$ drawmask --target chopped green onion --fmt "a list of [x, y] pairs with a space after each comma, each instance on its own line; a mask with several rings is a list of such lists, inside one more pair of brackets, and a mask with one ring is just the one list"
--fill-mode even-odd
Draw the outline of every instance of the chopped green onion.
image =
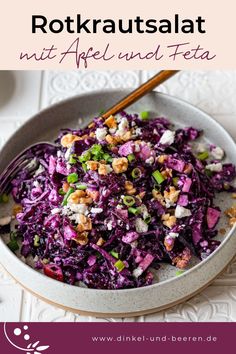
[[117, 268], [118, 272], [120, 272], [125, 268], [125, 264], [120, 260], [119, 260], [113, 265]]
[[177, 271], [176, 271], [175, 275], [176, 273], [176, 276], [182, 275], [184, 272], [184, 270], [179, 270]]
[[140, 177], [142, 173], [140, 169], [138, 168], [134, 168], [131, 173], [131, 176], [135, 179]]
[[105, 154], [102, 156], [102, 160], [103, 159], [107, 162], [111, 163], [113, 159], [114, 158], [110, 157], [112, 156], [107, 153], [103, 153]]
[[76, 155], [71, 155], [69, 158], [69, 164], [75, 164], [77, 162], [75, 158], [73, 157]]
[[34, 247], [39, 247], [40, 245], [40, 237], [37, 235], [35, 235], [34, 238]]
[[88, 170], [86, 163], [82, 163], [82, 167], [85, 172]]
[[8, 203], [9, 199], [9, 196], [8, 195], [4, 193], [5, 194], [0, 195], [0, 203]]
[[198, 159], [202, 161], [207, 159], [209, 157], [209, 153], [206, 151], [203, 152], [198, 154], [197, 157]]
[[110, 254], [117, 259], [119, 258], [119, 254], [116, 252], [112, 250], [111, 252], [110, 250]]
[[87, 185], [80, 184], [76, 184], [76, 189], [81, 190], [86, 190], [87, 189]]
[[145, 111], [141, 112], [140, 116], [141, 114], [141, 119], [144, 120], [150, 119], [149, 118], [149, 112], [148, 111]]
[[130, 196], [124, 196], [123, 201], [123, 203], [127, 206], [131, 206], [135, 204], [135, 200], [134, 197]]
[[72, 173], [68, 175], [67, 178], [67, 182], [70, 183], [74, 183], [78, 181], [78, 174], [76, 173]]
[[145, 223], [149, 224], [151, 222], [151, 218], [152, 218], [150, 214], [146, 216], [144, 220]]
[[11, 240], [11, 241], [7, 243], [7, 245], [10, 249], [10, 250], [14, 252], [18, 250], [19, 248], [19, 246], [16, 240]]
[[176, 177], [172, 178], [173, 183], [175, 187], [178, 187], [179, 177]]
[[65, 195], [66, 194], [63, 189], [64, 188], [60, 188], [58, 192], [60, 196], [61, 195]]
[[140, 212], [140, 208], [129, 207], [128, 210], [129, 212], [135, 215], [139, 214]]
[[74, 188], [70, 187], [64, 197], [64, 198], [62, 202], [62, 206], [68, 205], [67, 204], [67, 202], [70, 195], [74, 192]]
[[127, 157], [129, 162], [132, 163], [130, 162], [135, 161], [135, 155], [133, 154], [129, 154]]
[[80, 157], [79, 155], [79, 160], [82, 164], [83, 163], [91, 159], [91, 155], [90, 151], [85, 151]]
[[94, 144], [90, 149], [90, 150], [93, 155], [97, 155], [103, 152], [102, 149], [102, 145], [98, 144]]
[[158, 184], [161, 184], [165, 179], [160, 172], [160, 171], [157, 170], [153, 172], [152, 175]]

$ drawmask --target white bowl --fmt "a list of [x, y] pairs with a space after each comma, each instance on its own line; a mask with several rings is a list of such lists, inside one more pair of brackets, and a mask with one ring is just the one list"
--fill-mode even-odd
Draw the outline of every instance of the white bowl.
[[[101, 316], [130, 316], [153, 312], [170, 306], [190, 297], [208, 284], [222, 271], [235, 255], [236, 247], [236, 239], [233, 235], [235, 227], [226, 234], [220, 247], [205, 260], [194, 266], [179, 277], [175, 277], [171, 266], [163, 268], [160, 272], [160, 281], [153, 285], [141, 288], [124, 290], [97, 290], [68, 285], [49, 278], [24, 263], [13, 254], [0, 238], [0, 259], [2, 264], [11, 275], [26, 288], [45, 300], [74, 311]], [[107, 108], [125, 96], [129, 91], [120, 90], [113, 91], [109, 90], [90, 93], [75, 97], [60, 103], [41, 112], [32, 118], [15, 133], [3, 148], [0, 154], [0, 171], [2, 171], [15, 155], [32, 143], [42, 140], [51, 140], [58, 135], [60, 128], [84, 126], [100, 111]], [[176, 98], [163, 94], [152, 92], [130, 107], [127, 111], [136, 112], [147, 110], [153, 112], [157, 115], [167, 117], [178, 126], [193, 126], [199, 129], [203, 129], [207, 140], [222, 147], [226, 152], [228, 160], [236, 165], [236, 149], [234, 141], [226, 131], [215, 121], [205, 113], [193, 106]], [[218, 197], [218, 203], [223, 209], [229, 207], [232, 202], [231, 197], [224, 194]], [[222, 225], [227, 221], [221, 220]]]

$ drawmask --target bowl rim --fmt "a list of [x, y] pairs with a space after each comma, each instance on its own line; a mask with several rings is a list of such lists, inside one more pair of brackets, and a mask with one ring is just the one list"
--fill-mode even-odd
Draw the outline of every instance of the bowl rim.
[[[27, 272], [29, 272], [29, 275], [35, 276], [37, 275], [41, 281], [46, 280], [59, 287], [63, 290], [63, 288], [72, 288], [76, 291], [82, 290], [96, 293], [97, 292], [101, 293], [118, 294], [116, 293], [128, 294], [139, 291], [146, 291], [150, 289], [158, 288], [164, 284], [168, 284], [171, 282], [177, 282], [186, 277], [199, 270], [212, 260], [211, 259], [216, 257], [221, 250], [232, 236], [236, 229], [236, 223], [227, 234], [225, 238], [217, 249], [206, 258], [183, 273], [178, 277], [173, 277], [154, 284], [142, 287], [123, 289], [97, 289], [84, 287], [61, 282], [49, 277], [38, 271], [22, 261], [17, 255], [9, 249], [1, 236], [0, 239], [0, 247], [2, 247], [7, 255]], [[122, 93], [127, 94], [131, 92], [131, 89], [103, 89], [101, 90], [96, 90], [80, 94], [67, 98], [40, 110], [22, 124], [3, 145], [0, 151], [0, 157], [2, 152], [2, 151], [7, 145], [12, 143], [16, 134], [25, 128], [26, 125], [30, 125], [39, 115], [45, 114], [52, 109], [56, 109], [56, 108], [77, 100], [78, 99], [83, 99], [83, 97], [94, 96], [101, 94], [118, 94]], [[208, 113], [194, 105], [181, 98], [178, 98], [172, 95], [165, 93], [156, 91], [152, 91], [146, 95], [149, 96], [162, 96], [178, 104], [182, 104], [195, 111], [198, 112], [208, 120], [209, 120], [215, 124], [219, 130], [226, 134], [228, 140], [235, 145], [235, 153], [236, 151], [236, 146], [234, 140], [226, 129], [217, 121], [211, 117]], [[4, 263], [0, 259], [0, 264], [1, 262], [4, 268]], [[128, 106], [126, 110], [130, 110]]]

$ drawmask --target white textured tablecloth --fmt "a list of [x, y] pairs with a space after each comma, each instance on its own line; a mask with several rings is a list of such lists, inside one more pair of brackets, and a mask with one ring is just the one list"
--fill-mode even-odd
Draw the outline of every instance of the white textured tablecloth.
[[[39, 71], [5, 72], [0, 72], [0, 147], [17, 128], [32, 115], [41, 109], [65, 98], [88, 91], [105, 88], [132, 88], [137, 86], [155, 72], [137, 71], [67, 71], [53, 71], [43, 72]], [[104, 319], [98, 319], [90, 317], [84, 317], [67, 312], [47, 304], [25, 291], [10, 278], [0, 266], [0, 321], [69, 321], [73, 322], [82, 321], [151, 321], [155, 322], [162, 321], [202, 321], [223, 322], [236, 321], [236, 260], [228, 269], [225, 274], [221, 276], [210, 286], [192, 299], [180, 305], [157, 314], [133, 318], [115, 319], [110, 318]], [[181, 98], [196, 105], [211, 115], [225, 127], [236, 140], [236, 71], [187, 71], [179, 74], [160, 87], [159, 90]]]

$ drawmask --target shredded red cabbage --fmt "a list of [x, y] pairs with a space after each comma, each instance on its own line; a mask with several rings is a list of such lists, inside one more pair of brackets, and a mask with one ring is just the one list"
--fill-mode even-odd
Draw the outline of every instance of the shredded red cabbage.
[[192, 142], [200, 136], [201, 132], [192, 127], [175, 130], [166, 118], [143, 120], [136, 114], [123, 113], [104, 121], [97, 116], [87, 128], [76, 130], [66, 129], [62, 130], [57, 140], [58, 148], [54, 151], [46, 147], [38, 152], [32, 151], [31, 156], [37, 171], [27, 168], [23, 169], [12, 182], [12, 194], [16, 203], [21, 204], [22, 210], [15, 215], [18, 221], [15, 234], [22, 239], [21, 253], [24, 257], [33, 256], [36, 269], [42, 269], [47, 276], [71, 284], [82, 281], [87, 287], [101, 289], [118, 289], [139, 287], [153, 284], [153, 275], [164, 261], [182, 269], [187, 268], [192, 256], [203, 259], [214, 251], [221, 243], [213, 239], [217, 233], [216, 226], [220, 217], [220, 209], [214, 202], [215, 193], [235, 190], [230, 184], [235, 176], [235, 167], [231, 164], [223, 164], [210, 155], [204, 158], [193, 151]]

